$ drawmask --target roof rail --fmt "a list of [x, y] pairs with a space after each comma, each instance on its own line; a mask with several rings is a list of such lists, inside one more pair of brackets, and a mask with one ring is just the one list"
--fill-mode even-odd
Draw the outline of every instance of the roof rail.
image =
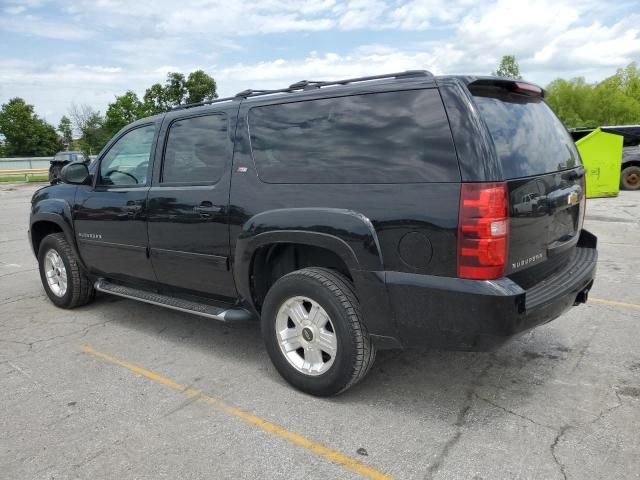
[[291, 93], [296, 91], [313, 89], [337, 85], [344, 85], [361, 82], [393, 78], [398, 79], [414, 78], [419, 77], [432, 78], [433, 76], [431, 72], [424, 70], [410, 70], [406, 71], [379, 75], [360, 77], [331, 81], [317, 81], [303, 80], [292, 84], [288, 87], [280, 89], [270, 90], [245, 90], [236, 94], [236, 97], [246, 98], [255, 96], [279, 93]]
[[344, 85], [361, 82], [393, 78], [398, 79], [402, 79], [422, 77], [429, 78], [433, 77], [432, 73], [426, 70], [406, 70], [408, 71], [370, 76], [359, 77], [333, 81], [315, 81], [303, 80], [292, 84], [288, 87], [280, 89], [266, 90], [256, 90], [250, 89], [244, 90], [231, 97], [208, 100], [200, 102], [175, 106], [170, 109], [170, 111], [192, 108], [211, 104], [224, 102], [262, 95], [266, 95], [280, 93], [292, 93], [296, 91], [313, 89], [337, 85]]
[[177, 105], [170, 108], [169, 112], [170, 111], [180, 110], [185, 109], [192, 108], [215, 103], [227, 102], [229, 101], [236, 100], [236, 97], [225, 97], [223, 98], [217, 98], [194, 103]]

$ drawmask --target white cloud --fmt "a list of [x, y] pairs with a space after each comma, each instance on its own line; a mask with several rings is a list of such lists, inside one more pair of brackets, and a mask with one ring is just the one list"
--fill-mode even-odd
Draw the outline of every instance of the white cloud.
[[[303, 79], [334, 79], [410, 69], [431, 69], [435, 74], [458, 73], [487, 74], [496, 68], [502, 54], [515, 54], [525, 77], [543, 85], [557, 77], [586, 76], [590, 82], [604, 77], [633, 61], [640, 61], [640, 13], [633, 13], [632, 4], [611, 0], [546, 0], [481, 2], [476, 0], [301, 0], [297, 2], [282, 0], [184, 0], [177, 5], [173, 0], [82, 0], [70, 3], [57, 0], [57, 16], [46, 16], [46, 7], [36, 1], [3, 3], [14, 13], [0, 16], [0, 30], [45, 37], [55, 54], [50, 58], [13, 59], [0, 52], [0, 101], [19, 94], [35, 105], [40, 113], [56, 121], [72, 101], [85, 102], [103, 111], [114, 96], [130, 88], [140, 94], [153, 83], [163, 81], [168, 71], [188, 72], [200, 67], [216, 78], [220, 95], [230, 95], [247, 88], [278, 88]], [[94, 58], [80, 48], [62, 51], [56, 40], [97, 48], [108, 58]], [[323, 40], [335, 35], [346, 43], [325, 48]], [[314, 43], [304, 50], [305, 34], [314, 32]], [[397, 38], [409, 39], [401, 45]]]
[[53, 21], [45, 19], [29, 14], [20, 14], [26, 10], [20, 10], [20, 7], [13, 7], [16, 9], [13, 16], [0, 18], [0, 31], [4, 31], [54, 39], [69, 40], [82, 40], [87, 39], [93, 36], [93, 32], [79, 25], [70, 25], [66, 22]]
[[13, 6], [5, 7], [4, 12], [9, 14], [12, 15], [20, 14], [26, 10], [26, 7], [21, 5], [17, 5]]

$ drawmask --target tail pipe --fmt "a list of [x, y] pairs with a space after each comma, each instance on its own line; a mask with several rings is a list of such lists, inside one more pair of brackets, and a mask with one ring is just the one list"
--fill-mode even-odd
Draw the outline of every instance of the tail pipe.
[[593, 281], [591, 281], [583, 290], [578, 293], [574, 302], [574, 306], [587, 302], [589, 292], [593, 285]]

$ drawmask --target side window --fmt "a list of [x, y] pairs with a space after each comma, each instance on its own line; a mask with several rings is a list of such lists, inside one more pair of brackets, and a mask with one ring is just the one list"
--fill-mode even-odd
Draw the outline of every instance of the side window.
[[255, 107], [249, 111], [249, 124], [252, 151], [259, 176], [263, 181], [273, 183], [386, 183], [451, 182], [460, 180], [457, 158], [444, 107], [437, 88], [377, 93], [305, 101]]
[[215, 114], [211, 115], [180, 119], [173, 122], [169, 129], [165, 151], [161, 180], [162, 184], [212, 184], [218, 182], [224, 173], [229, 153], [229, 144], [227, 130], [227, 120], [225, 115]]
[[155, 125], [147, 125], [130, 131], [118, 140], [109, 150], [101, 161], [97, 185], [108, 186], [128, 186], [143, 185], [147, 183], [147, 179], [150, 156], [155, 130]]

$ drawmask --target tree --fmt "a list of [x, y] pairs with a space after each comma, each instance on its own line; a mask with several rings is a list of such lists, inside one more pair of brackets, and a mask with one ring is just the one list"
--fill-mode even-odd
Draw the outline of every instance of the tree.
[[614, 75], [594, 84], [589, 84], [582, 78], [576, 78], [569, 80], [559, 79], [555, 80], [548, 85], [546, 98], [547, 102], [567, 127], [584, 127], [593, 128], [604, 125], [625, 124], [640, 124], [640, 71], [634, 62], [623, 69], [619, 69]]
[[58, 127], [58, 131], [62, 138], [62, 142], [65, 148], [69, 148], [73, 140], [72, 135], [72, 127], [71, 120], [66, 116], [62, 116], [59, 123]]
[[108, 106], [105, 116], [104, 126], [109, 135], [112, 136], [125, 126], [130, 123], [142, 117], [146, 116], [145, 107], [134, 92], [130, 90], [123, 95], [116, 97], [115, 101]]
[[521, 79], [519, 67], [514, 55], [504, 55], [501, 60], [500, 64], [495, 72], [492, 72], [492, 75], [509, 78], [517, 79]]
[[105, 121], [99, 111], [94, 110], [91, 106], [84, 104], [78, 105], [73, 103], [70, 108], [69, 113], [77, 130], [81, 132], [81, 138], [79, 144], [82, 151], [89, 155], [97, 154], [109, 140], [111, 136], [104, 125]]
[[170, 105], [175, 106], [183, 103], [186, 95], [187, 95], [187, 91], [185, 83], [185, 78], [183, 74], [176, 72], [170, 72], [168, 74], [164, 89], [165, 93], [165, 98]]
[[38, 117], [34, 112], [34, 107], [26, 103], [22, 98], [17, 97], [9, 100], [0, 110], [0, 133], [4, 138], [3, 154], [9, 156], [48, 156], [53, 155], [61, 149], [62, 145], [54, 127]]
[[165, 112], [176, 106], [187, 103], [196, 103], [217, 98], [216, 83], [214, 79], [201, 69], [190, 73], [186, 79], [182, 73], [176, 72], [172, 72], [168, 73], [164, 86], [158, 83], [153, 85], [147, 89], [143, 98], [143, 112], [148, 115]]
[[186, 82], [186, 87], [188, 95], [185, 103], [198, 103], [207, 100], [211, 100], [217, 98], [216, 83], [214, 79], [202, 70], [197, 70], [190, 73]]
[[143, 98], [145, 115], [152, 115], [168, 111], [170, 107], [165, 96], [165, 91], [162, 85], [157, 83], [147, 89]]

